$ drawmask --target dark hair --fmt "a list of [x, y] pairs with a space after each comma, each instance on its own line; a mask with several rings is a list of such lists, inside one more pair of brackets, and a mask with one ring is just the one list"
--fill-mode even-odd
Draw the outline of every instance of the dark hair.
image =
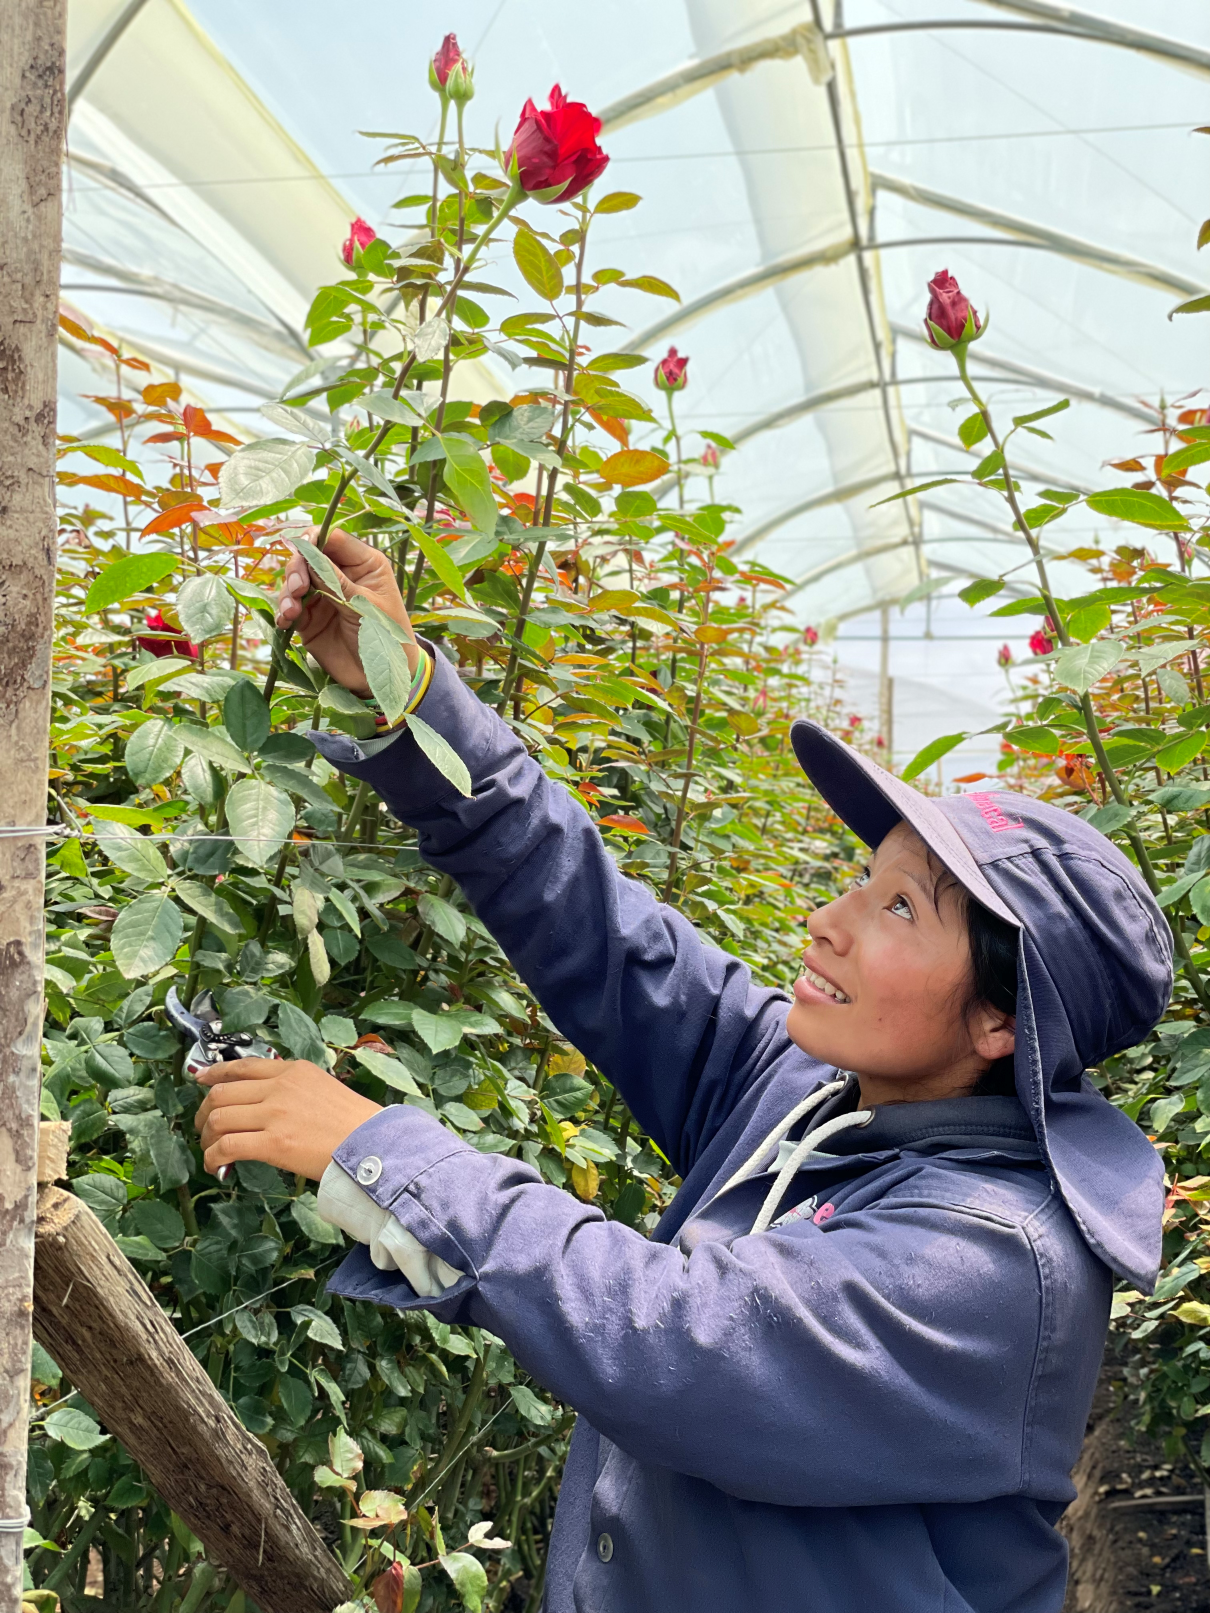
[[[1013, 927], [993, 914], [971, 896], [952, 873], [926, 848], [930, 866], [937, 875], [933, 898], [939, 902], [943, 894], [952, 895], [967, 923], [971, 966], [969, 981], [960, 1009], [966, 1017], [985, 1004], [1005, 1014], [1016, 1015], [1018, 933]], [[978, 1078], [970, 1090], [970, 1096], [1015, 1096], [1014, 1056], [1010, 1054], [992, 1063]]]

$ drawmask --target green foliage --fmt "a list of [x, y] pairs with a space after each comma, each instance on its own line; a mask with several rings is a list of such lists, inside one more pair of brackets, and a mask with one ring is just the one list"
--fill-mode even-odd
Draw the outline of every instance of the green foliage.
[[[787, 738], [794, 716], [840, 723], [834, 679], [816, 680], [809, 650], [778, 600], [786, 579], [727, 557], [728, 506], [682, 502], [696, 488], [680, 459], [625, 447], [630, 422], [652, 422], [649, 404], [617, 379], [644, 359], [606, 353], [583, 369], [591, 300], [607, 284], [674, 297], [655, 277], [588, 268], [589, 201], [562, 209], [558, 241], [518, 226], [515, 257], [528, 284], [559, 305], [490, 322], [455, 284], [506, 216], [498, 185], [469, 178], [461, 155], [428, 217], [430, 238], [404, 252], [374, 241], [343, 280], [318, 292], [307, 325], [316, 344], [346, 338], [343, 356], [309, 364], [265, 413], [285, 435], [238, 446], [215, 476], [210, 440], [234, 444], [168, 382], [149, 385], [122, 427], [132, 453], [147, 430], [172, 446], [164, 481], [130, 479], [122, 514], [64, 508], [53, 732], [53, 810], [72, 835], [49, 856], [44, 1113], [73, 1123], [72, 1186], [102, 1220], [353, 1574], [360, 1598], [395, 1563], [404, 1607], [502, 1607], [516, 1582], [538, 1583], [571, 1416], [490, 1335], [327, 1295], [345, 1239], [318, 1215], [312, 1184], [245, 1162], [226, 1185], [205, 1174], [193, 1122], [201, 1096], [162, 1009], [167, 992], [213, 991], [225, 1023], [327, 1069], [378, 1102], [418, 1103], [484, 1152], [510, 1154], [627, 1225], [650, 1233], [678, 1185], [617, 1094], [556, 1031], [452, 884], [421, 863], [414, 838], [371, 792], [339, 777], [304, 736], [314, 726], [372, 736], [375, 715], [270, 626], [287, 536], [305, 553], [319, 587], [341, 597], [340, 577], [302, 529], [337, 524], [391, 555], [415, 624], [599, 824], [614, 859], [774, 985], [796, 974], [806, 916], [851, 869], [851, 840], [805, 788]], [[40, 1544], [28, 1556], [32, 1584], [54, 1586], [78, 1613], [91, 1540], [101, 1547], [108, 1605], [166, 1612], [192, 1582], [191, 1613], [234, 1604], [228, 1579], [190, 1580], [196, 1544], [49, 1361], [35, 1387], [29, 1493]], [[411, 683], [396, 625], [362, 608], [359, 640], [370, 685], [389, 718], [401, 712]], [[491, 344], [536, 361], [517, 397], [478, 408], [460, 400], [458, 367]], [[424, 751], [458, 790], [471, 789], [465, 764], [419, 714], [406, 720]], [[142, 644], [145, 606], [164, 612], [158, 657]], [[617, 192], [596, 210], [620, 212], [638, 199]], [[327, 406], [345, 413], [324, 430], [311, 417]], [[645, 489], [667, 478], [668, 504]], [[512, 480], [492, 479], [489, 453]]]

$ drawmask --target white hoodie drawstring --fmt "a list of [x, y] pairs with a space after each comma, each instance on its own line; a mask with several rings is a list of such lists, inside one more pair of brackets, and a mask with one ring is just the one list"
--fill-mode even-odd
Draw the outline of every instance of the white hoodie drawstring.
[[841, 1075], [837, 1079], [812, 1092], [789, 1112], [758, 1146], [745, 1162], [722, 1186], [712, 1198], [717, 1198], [755, 1173], [771, 1149], [775, 1148], [798, 1120], [832, 1096], [842, 1091], [847, 1083], [847, 1076]]
[[803, 1137], [780, 1170], [751, 1229], [753, 1235], [764, 1232], [772, 1222], [787, 1186], [805, 1158], [829, 1138], [851, 1127], [867, 1125], [874, 1117], [873, 1109], [858, 1111], [836, 1117]]

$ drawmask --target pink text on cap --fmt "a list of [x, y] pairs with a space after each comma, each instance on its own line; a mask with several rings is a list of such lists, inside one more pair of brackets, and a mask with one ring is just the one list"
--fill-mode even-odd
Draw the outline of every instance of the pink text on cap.
[[997, 833], [1023, 827], [1020, 821], [1010, 819], [996, 803], [994, 796], [987, 792], [970, 793], [966, 798], [972, 802], [983, 819], [993, 833]]

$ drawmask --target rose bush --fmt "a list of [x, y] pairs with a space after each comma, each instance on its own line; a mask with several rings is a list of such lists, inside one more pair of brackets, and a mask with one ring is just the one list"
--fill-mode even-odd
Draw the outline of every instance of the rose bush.
[[[788, 743], [788, 721], [803, 712], [843, 727], [836, 679], [778, 603], [785, 579], [728, 557], [729, 506], [688, 496], [701, 489], [626, 378], [649, 359], [585, 348], [602, 294], [676, 296], [662, 281], [592, 269], [592, 221], [638, 202], [630, 193], [584, 194], [603, 164], [592, 119], [558, 97], [524, 170], [561, 186], [557, 234], [523, 215], [509, 175], [484, 174], [491, 157], [458, 139], [434, 154], [434, 180], [401, 249], [354, 222], [343, 279], [318, 291], [307, 317], [316, 356], [263, 411], [274, 434], [241, 446], [164, 379], [111, 406], [123, 423], [122, 448], [64, 438], [51, 812], [64, 835], [49, 857], [44, 1115], [72, 1121], [72, 1186], [102, 1220], [354, 1577], [362, 1607], [535, 1607], [570, 1416], [486, 1334], [328, 1297], [323, 1288], [344, 1241], [318, 1214], [309, 1185], [263, 1165], [239, 1165], [226, 1185], [203, 1172], [193, 1120], [201, 1097], [162, 1009], [167, 992], [212, 991], [228, 1029], [251, 1029], [287, 1054], [317, 1062], [377, 1101], [418, 1102], [482, 1150], [512, 1153], [611, 1216], [649, 1232], [677, 1183], [616, 1092], [559, 1035], [450, 883], [420, 862], [415, 842], [365, 786], [348, 787], [298, 731], [318, 725], [371, 735], [378, 717], [273, 628], [271, 600], [289, 539], [338, 524], [391, 556], [415, 623], [598, 822], [613, 856], [774, 985], [795, 973], [805, 917], [852, 869], [852, 841], [805, 791]], [[243, 1597], [166, 1508], [44, 1351], [35, 1351], [28, 1577], [79, 1613], [92, 1554], [110, 1609], [242, 1613]], [[514, 271], [540, 305], [489, 315], [495, 285], [467, 270], [509, 226]], [[360, 633], [370, 698], [389, 713], [398, 702], [398, 648], [368, 608]], [[460, 399], [457, 366], [489, 350], [521, 390], [482, 406]], [[74, 339], [107, 353], [120, 373], [137, 362], [68, 315]], [[145, 646], [148, 610], [181, 625]]]

